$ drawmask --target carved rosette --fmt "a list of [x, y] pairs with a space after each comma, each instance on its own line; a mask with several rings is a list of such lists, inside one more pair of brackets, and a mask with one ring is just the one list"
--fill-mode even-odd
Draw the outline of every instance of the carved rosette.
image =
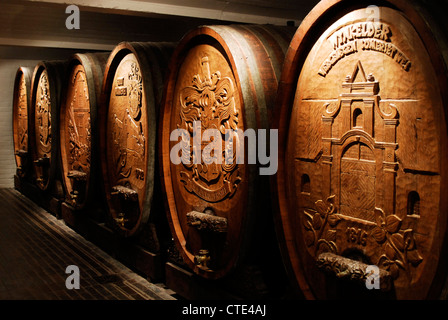
[[[234, 85], [231, 79], [227, 77], [222, 77], [219, 71], [210, 74], [208, 57], [204, 56], [201, 61], [203, 75], [196, 74], [192, 81], [192, 85], [184, 88], [180, 92], [180, 121], [178, 128], [187, 130], [191, 136], [189, 142], [182, 152], [184, 170], [180, 171], [180, 180], [188, 192], [192, 193], [206, 201], [217, 202], [232, 196], [236, 192], [238, 185], [241, 180], [239, 169], [236, 159], [236, 140], [232, 148], [232, 152], [227, 152], [227, 162], [226, 158], [226, 131], [231, 132], [238, 129], [238, 112], [235, 105], [234, 92]], [[194, 133], [203, 133], [208, 129], [213, 129], [220, 134], [222, 145], [218, 146], [211, 141], [201, 141], [201, 162], [195, 161], [196, 152], [194, 142]], [[214, 154], [207, 149], [213, 146], [218, 150], [222, 150], [222, 154]]]

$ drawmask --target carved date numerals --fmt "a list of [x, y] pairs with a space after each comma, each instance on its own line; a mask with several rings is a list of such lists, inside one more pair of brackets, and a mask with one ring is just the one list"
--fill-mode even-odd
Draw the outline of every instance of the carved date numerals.
[[136, 180], [137, 179], [143, 181], [144, 181], [145, 174], [144, 171], [138, 168], [135, 171]]
[[348, 227], [346, 230], [347, 238], [347, 242], [351, 243], [355, 243], [359, 245], [365, 246], [367, 245], [367, 241], [368, 233], [360, 228]]

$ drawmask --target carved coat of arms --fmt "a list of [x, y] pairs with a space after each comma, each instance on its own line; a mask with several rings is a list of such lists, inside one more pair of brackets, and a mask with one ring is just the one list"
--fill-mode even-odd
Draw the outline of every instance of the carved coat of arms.
[[180, 91], [180, 123], [177, 128], [188, 130], [192, 142], [194, 131], [203, 132], [208, 129], [214, 129], [222, 135], [222, 154], [218, 155], [204, 151], [211, 141], [201, 143], [201, 161], [194, 161], [193, 157], [197, 152], [195, 144], [189, 144], [189, 149], [181, 155], [188, 158], [182, 160], [184, 168], [180, 173], [181, 180], [185, 186], [186, 190], [209, 202], [217, 202], [234, 194], [241, 179], [238, 166], [235, 160], [236, 156], [235, 147], [232, 152], [228, 152], [226, 162], [225, 141], [226, 130], [236, 130], [238, 125], [238, 113], [235, 103], [234, 93], [235, 91], [233, 81], [228, 77], [222, 77], [218, 70], [211, 75], [208, 57], [204, 56], [201, 61], [203, 76], [198, 74], [193, 77], [192, 85], [184, 88]]

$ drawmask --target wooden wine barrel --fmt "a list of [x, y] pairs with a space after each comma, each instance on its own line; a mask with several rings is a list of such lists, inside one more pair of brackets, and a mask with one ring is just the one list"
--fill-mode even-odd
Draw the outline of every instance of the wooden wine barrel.
[[448, 182], [448, 157], [447, 116], [448, 96], [447, 65], [441, 50], [447, 47], [436, 25], [424, 15], [425, 8], [414, 1], [366, 1], [333, 0], [320, 2], [303, 21], [292, 41], [285, 60], [278, 97], [279, 169], [275, 178], [280, 240], [291, 277], [308, 299], [351, 298], [424, 299], [438, 296], [446, 278], [448, 200], [446, 193]]
[[112, 52], [106, 65], [102, 89], [102, 106], [99, 117], [101, 152], [105, 195], [107, 199], [109, 222], [119, 234], [125, 237], [137, 235], [142, 229], [157, 213], [153, 214], [153, 204], [161, 199], [154, 199], [156, 185], [155, 175], [156, 165], [156, 139], [158, 111], [161, 102], [165, 75], [168, 62], [175, 45], [171, 43], [122, 42]]
[[104, 70], [110, 53], [88, 53], [84, 54], [75, 54], [70, 61], [68, 68], [68, 75], [61, 104], [60, 119], [60, 143], [62, 171], [62, 178], [64, 185], [66, 201], [76, 209], [83, 209], [89, 203], [98, 199], [101, 194], [97, 191], [102, 188], [99, 160], [99, 143], [97, 123], [97, 115], [100, 101]]
[[30, 145], [36, 184], [43, 191], [52, 191], [53, 183], [60, 180], [59, 121], [59, 114], [62, 90], [62, 86], [65, 80], [66, 65], [68, 61], [58, 60], [52, 61], [43, 61], [37, 64], [32, 77], [31, 96], [31, 106], [29, 115]]
[[[256, 135], [259, 129], [269, 129], [269, 123], [274, 107], [274, 102], [284, 56], [296, 28], [257, 25], [245, 26], [202, 26], [186, 34], [173, 55], [164, 99], [160, 139], [162, 162], [161, 177], [168, 204], [168, 217], [176, 245], [185, 262], [196, 274], [208, 279], [217, 279], [229, 274], [240, 262], [253, 258], [262, 245], [258, 241], [270, 213], [268, 184], [264, 184], [257, 163], [249, 164], [248, 145], [255, 146], [257, 142], [252, 140], [243, 145], [244, 138], [234, 137], [232, 151], [228, 152], [228, 162], [224, 157], [225, 144], [220, 143], [218, 137], [225, 141], [225, 129], [243, 132], [250, 131]], [[223, 156], [217, 151], [216, 157], [206, 149], [211, 140], [200, 135], [209, 129], [215, 129], [217, 145], [222, 146]], [[179, 149], [180, 139], [170, 137], [176, 129], [185, 130], [181, 140], [191, 142]], [[236, 161], [236, 153], [242, 145], [247, 161]], [[192, 157], [199, 152], [208, 153], [213, 160], [199, 156]], [[179, 151], [183, 161], [172, 161], [171, 155], [177, 156]], [[193, 145], [193, 132], [199, 140], [198, 146]]]
[[17, 170], [16, 171], [17, 176], [21, 178], [26, 177], [29, 172], [30, 164], [30, 154], [28, 136], [29, 138], [28, 123], [28, 116], [30, 100], [30, 93], [32, 69], [25, 67], [20, 67], [16, 73], [14, 84], [13, 101], [13, 132], [14, 152]]

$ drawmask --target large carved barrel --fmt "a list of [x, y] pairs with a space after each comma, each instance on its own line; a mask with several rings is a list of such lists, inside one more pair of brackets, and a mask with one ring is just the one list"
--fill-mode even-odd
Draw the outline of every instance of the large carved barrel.
[[158, 111], [161, 102], [165, 75], [169, 59], [174, 48], [174, 44], [164, 43], [123, 42], [113, 50], [107, 62], [102, 89], [102, 104], [99, 121], [101, 135], [100, 139], [102, 160], [102, 168], [105, 194], [107, 199], [109, 223], [119, 234], [125, 237], [136, 235], [143, 229], [152, 230], [148, 237], [157, 238], [156, 221], [162, 212], [156, 209], [157, 204], [163, 205], [160, 199], [160, 190], [157, 186], [156, 165], [156, 139]]
[[446, 278], [448, 198], [446, 192], [448, 184], [448, 161], [447, 110], [448, 105], [447, 64], [442, 53], [447, 47], [438, 26], [423, 13], [427, 10], [413, 1], [367, 1], [332, 0], [320, 2], [304, 20], [291, 43], [283, 70], [278, 96], [279, 170], [273, 182], [276, 187], [280, 236], [286, 263], [294, 281], [307, 298], [362, 297], [398, 299], [419, 299], [437, 297]]
[[[168, 217], [176, 245], [185, 262], [196, 274], [208, 279], [217, 279], [227, 275], [242, 263], [254, 258], [262, 245], [261, 238], [270, 214], [268, 184], [263, 182], [258, 161], [252, 161], [249, 150], [257, 144], [269, 148], [269, 140], [263, 138], [260, 132], [269, 129], [269, 123], [274, 107], [274, 102], [284, 56], [294, 31], [295, 27], [255, 26], [202, 26], [185, 35], [173, 56], [170, 66], [170, 73], [166, 87], [161, 130], [162, 170], [161, 174], [168, 205]], [[252, 139], [245, 139], [243, 134], [251, 135]]]
[[23, 178], [29, 173], [30, 165], [30, 159], [28, 121], [28, 117], [30, 101], [30, 94], [32, 69], [25, 67], [21, 67], [17, 70], [14, 82], [13, 101], [13, 134], [14, 152], [16, 164], [16, 173], [18, 177]]
[[101, 176], [99, 161], [99, 144], [97, 120], [97, 115], [100, 101], [105, 65], [110, 53], [87, 53], [85, 54], [75, 54], [69, 63], [67, 76], [60, 112], [60, 141], [62, 178], [64, 185], [66, 201], [76, 209], [83, 209], [90, 203], [100, 200]]
[[56, 186], [60, 192], [60, 173], [59, 140], [59, 114], [63, 84], [65, 80], [66, 65], [68, 61], [62, 60], [56, 60], [52, 61], [42, 61], [36, 65], [32, 78], [31, 101], [29, 117], [30, 145], [36, 184], [43, 191], [53, 192]]

